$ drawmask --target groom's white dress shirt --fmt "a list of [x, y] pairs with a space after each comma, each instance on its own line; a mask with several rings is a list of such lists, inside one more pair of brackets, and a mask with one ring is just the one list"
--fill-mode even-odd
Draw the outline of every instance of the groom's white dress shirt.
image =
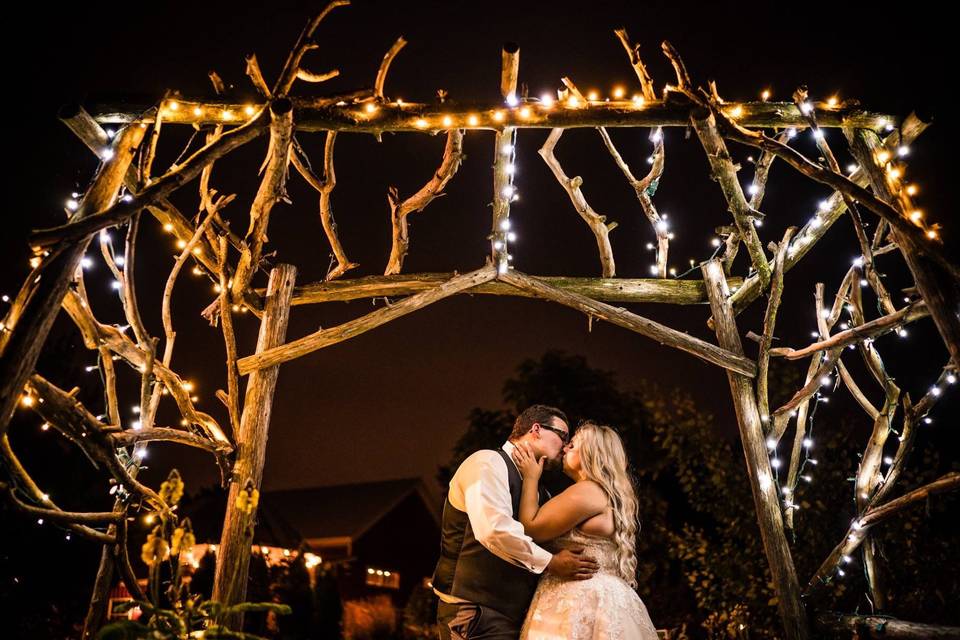
[[[496, 451], [482, 450], [474, 453], [461, 464], [449, 484], [448, 500], [454, 508], [467, 513], [475, 538], [492, 553], [504, 560], [535, 573], [542, 573], [552, 558], [552, 554], [536, 544], [524, 531], [522, 524], [513, 518], [513, 510], [506, 463]], [[435, 590], [440, 599], [449, 602], [459, 602], [458, 598]], [[512, 462], [513, 444], [508, 441], [502, 447]]]

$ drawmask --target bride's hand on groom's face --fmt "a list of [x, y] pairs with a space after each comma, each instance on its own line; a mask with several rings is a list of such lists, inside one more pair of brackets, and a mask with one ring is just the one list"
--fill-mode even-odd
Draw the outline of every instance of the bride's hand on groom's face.
[[512, 454], [513, 458], [517, 465], [523, 478], [533, 480], [538, 480], [543, 473], [545, 457], [541, 457], [538, 459], [531, 449], [530, 445], [524, 442], [521, 442], [516, 445]]

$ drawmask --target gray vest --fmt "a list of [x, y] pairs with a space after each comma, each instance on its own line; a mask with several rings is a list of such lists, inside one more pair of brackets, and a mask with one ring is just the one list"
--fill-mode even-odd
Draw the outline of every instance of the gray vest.
[[[443, 507], [440, 556], [432, 581], [434, 588], [443, 593], [491, 608], [519, 622], [523, 621], [539, 579], [539, 575], [497, 557], [476, 540], [467, 513], [454, 508], [447, 497]], [[507, 453], [502, 450], [497, 450], [506, 463], [514, 520], [518, 516], [522, 484], [522, 477]], [[549, 495], [541, 488], [539, 497], [542, 504]]]

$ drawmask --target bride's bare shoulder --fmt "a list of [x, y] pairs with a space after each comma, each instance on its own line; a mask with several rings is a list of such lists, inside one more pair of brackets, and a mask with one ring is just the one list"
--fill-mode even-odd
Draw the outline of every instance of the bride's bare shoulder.
[[598, 509], [604, 508], [607, 504], [608, 500], [605, 493], [598, 483], [590, 480], [577, 481], [563, 492], [568, 493], [569, 497], [574, 498], [579, 502], [587, 503]]

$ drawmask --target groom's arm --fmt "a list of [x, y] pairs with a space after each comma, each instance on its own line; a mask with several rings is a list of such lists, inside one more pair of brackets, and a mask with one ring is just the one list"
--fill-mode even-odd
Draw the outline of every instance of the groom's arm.
[[514, 518], [506, 468], [503, 458], [494, 452], [483, 451], [475, 453], [461, 480], [465, 509], [476, 539], [493, 554], [511, 563], [525, 568], [534, 573], [542, 573], [554, 556], [534, 542], [531, 537], [525, 534], [522, 525]]

